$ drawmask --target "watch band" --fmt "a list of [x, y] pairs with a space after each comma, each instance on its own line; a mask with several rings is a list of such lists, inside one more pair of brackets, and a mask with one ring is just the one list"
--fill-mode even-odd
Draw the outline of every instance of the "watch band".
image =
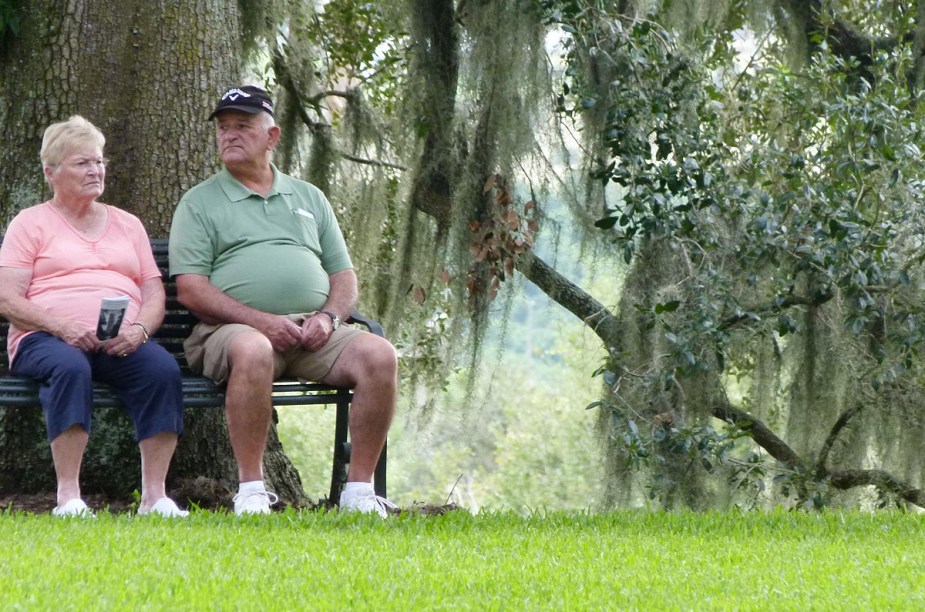
[[335, 330], [339, 327], [340, 321], [339, 316], [332, 312], [328, 311], [320, 311], [324, 314], [331, 318], [333, 325], [333, 329]]

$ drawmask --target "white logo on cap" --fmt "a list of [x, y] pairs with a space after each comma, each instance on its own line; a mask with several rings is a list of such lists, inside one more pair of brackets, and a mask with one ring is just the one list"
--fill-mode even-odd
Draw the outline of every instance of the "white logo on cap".
[[252, 97], [250, 95], [239, 89], [236, 88], [229, 90], [222, 96], [222, 100], [230, 99], [231, 101], [235, 101], [242, 96], [246, 98]]

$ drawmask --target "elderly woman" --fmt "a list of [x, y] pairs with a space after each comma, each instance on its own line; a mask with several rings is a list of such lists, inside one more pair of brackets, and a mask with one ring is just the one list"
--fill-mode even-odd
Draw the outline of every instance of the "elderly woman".
[[[106, 382], [116, 390], [134, 423], [142, 461], [142, 495], [138, 513], [172, 517], [187, 516], [165, 493], [165, 477], [183, 425], [181, 375], [173, 357], [148, 337], [162, 324], [166, 299], [160, 273], [154, 261], [146, 233], [138, 217], [98, 201], [104, 190], [106, 162], [103, 156], [104, 136], [96, 127], [80, 116], [47, 127], [40, 152], [44, 175], [54, 194], [50, 200], [21, 211], [9, 224], [0, 252], [0, 313], [11, 322], [8, 344], [12, 374], [37, 379], [57, 480], [56, 516], [93, 516], [80, 494], [79, 472], [91, 429], [92, 381]], [[102, 341], [96, 334], [103, 297], [128, 296], [128, 304], [116, 336]]]

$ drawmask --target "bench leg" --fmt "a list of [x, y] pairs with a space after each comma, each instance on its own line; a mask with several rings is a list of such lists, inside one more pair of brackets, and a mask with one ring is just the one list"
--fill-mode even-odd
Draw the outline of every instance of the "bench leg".
[[[340, 495], [347, 480], [351, 446], [348, 441], [349, 423], [349, 411], [352, 392], [345, 390], [337, 391], [335, 435], [332, 468], [331, 486], [329, 496], [329, 502], [335, 505], [339, 504]], [[387, 440], [379, 457], [374, 473], [374, 489], [376, 494], [382, 497], [387, 497]]]
[[374, 487], [376, 495], [385, 498], [387, 497], [387, 447], [388, 445], [387, 440], [384, 444], [374, 472]]
[[339, 504], [340, 496], [347, 479], [347, 466], [350, 460], [350, 449], [347, 441], [349, 426], [349, 406], [352, 392], [342, 389], [337, 392], [335, 434], [333, 456], [331, 484], [329, 496], [329, 503], [335, 505]]

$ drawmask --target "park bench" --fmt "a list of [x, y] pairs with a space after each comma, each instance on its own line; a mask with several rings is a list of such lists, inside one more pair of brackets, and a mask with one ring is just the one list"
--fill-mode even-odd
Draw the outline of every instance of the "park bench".
[[[198, 320], [178, 301], [176, 286], [168, 274], [168, 248], [166, 239], [152, 239], [151, 244], [155, 259], [164, 277], [166, 293], [166, 311], [163, 324], [153, 337], [178, 360], [182, 373], [184, 407], [192, 408], [224, 408], [224, 388], [203, 377], [191, 373], [184, 357], [183, 342]], [[275, 407], [286, 406], [336, 405], [336, 413], [331, 483], [329, 498], [330, 503], [336, 503], [347, 478], [347, 468], [350, 458], [350, 444], [348, 440], [348, 425], [349, 409], [353, 394], [351, 389], [287, 378], [276, 381], [273, 388], [273, 403]], [[39, 407], [39, 387], [35, 380], [10, 375], [7, 348], [8, 322], [0, 317], [0, 407]], [[121, 404], [115, 393], [105, 384], [94, 384], [94, 407], [117, 407]], [[374, 484], [377, 495], [386, 497], [386, 473], [387, 453], [384, 447], [374, 474]], [[361, 325], [373, 333], [383, 337], [382, 326], [355, 313], [346, 322]]]

